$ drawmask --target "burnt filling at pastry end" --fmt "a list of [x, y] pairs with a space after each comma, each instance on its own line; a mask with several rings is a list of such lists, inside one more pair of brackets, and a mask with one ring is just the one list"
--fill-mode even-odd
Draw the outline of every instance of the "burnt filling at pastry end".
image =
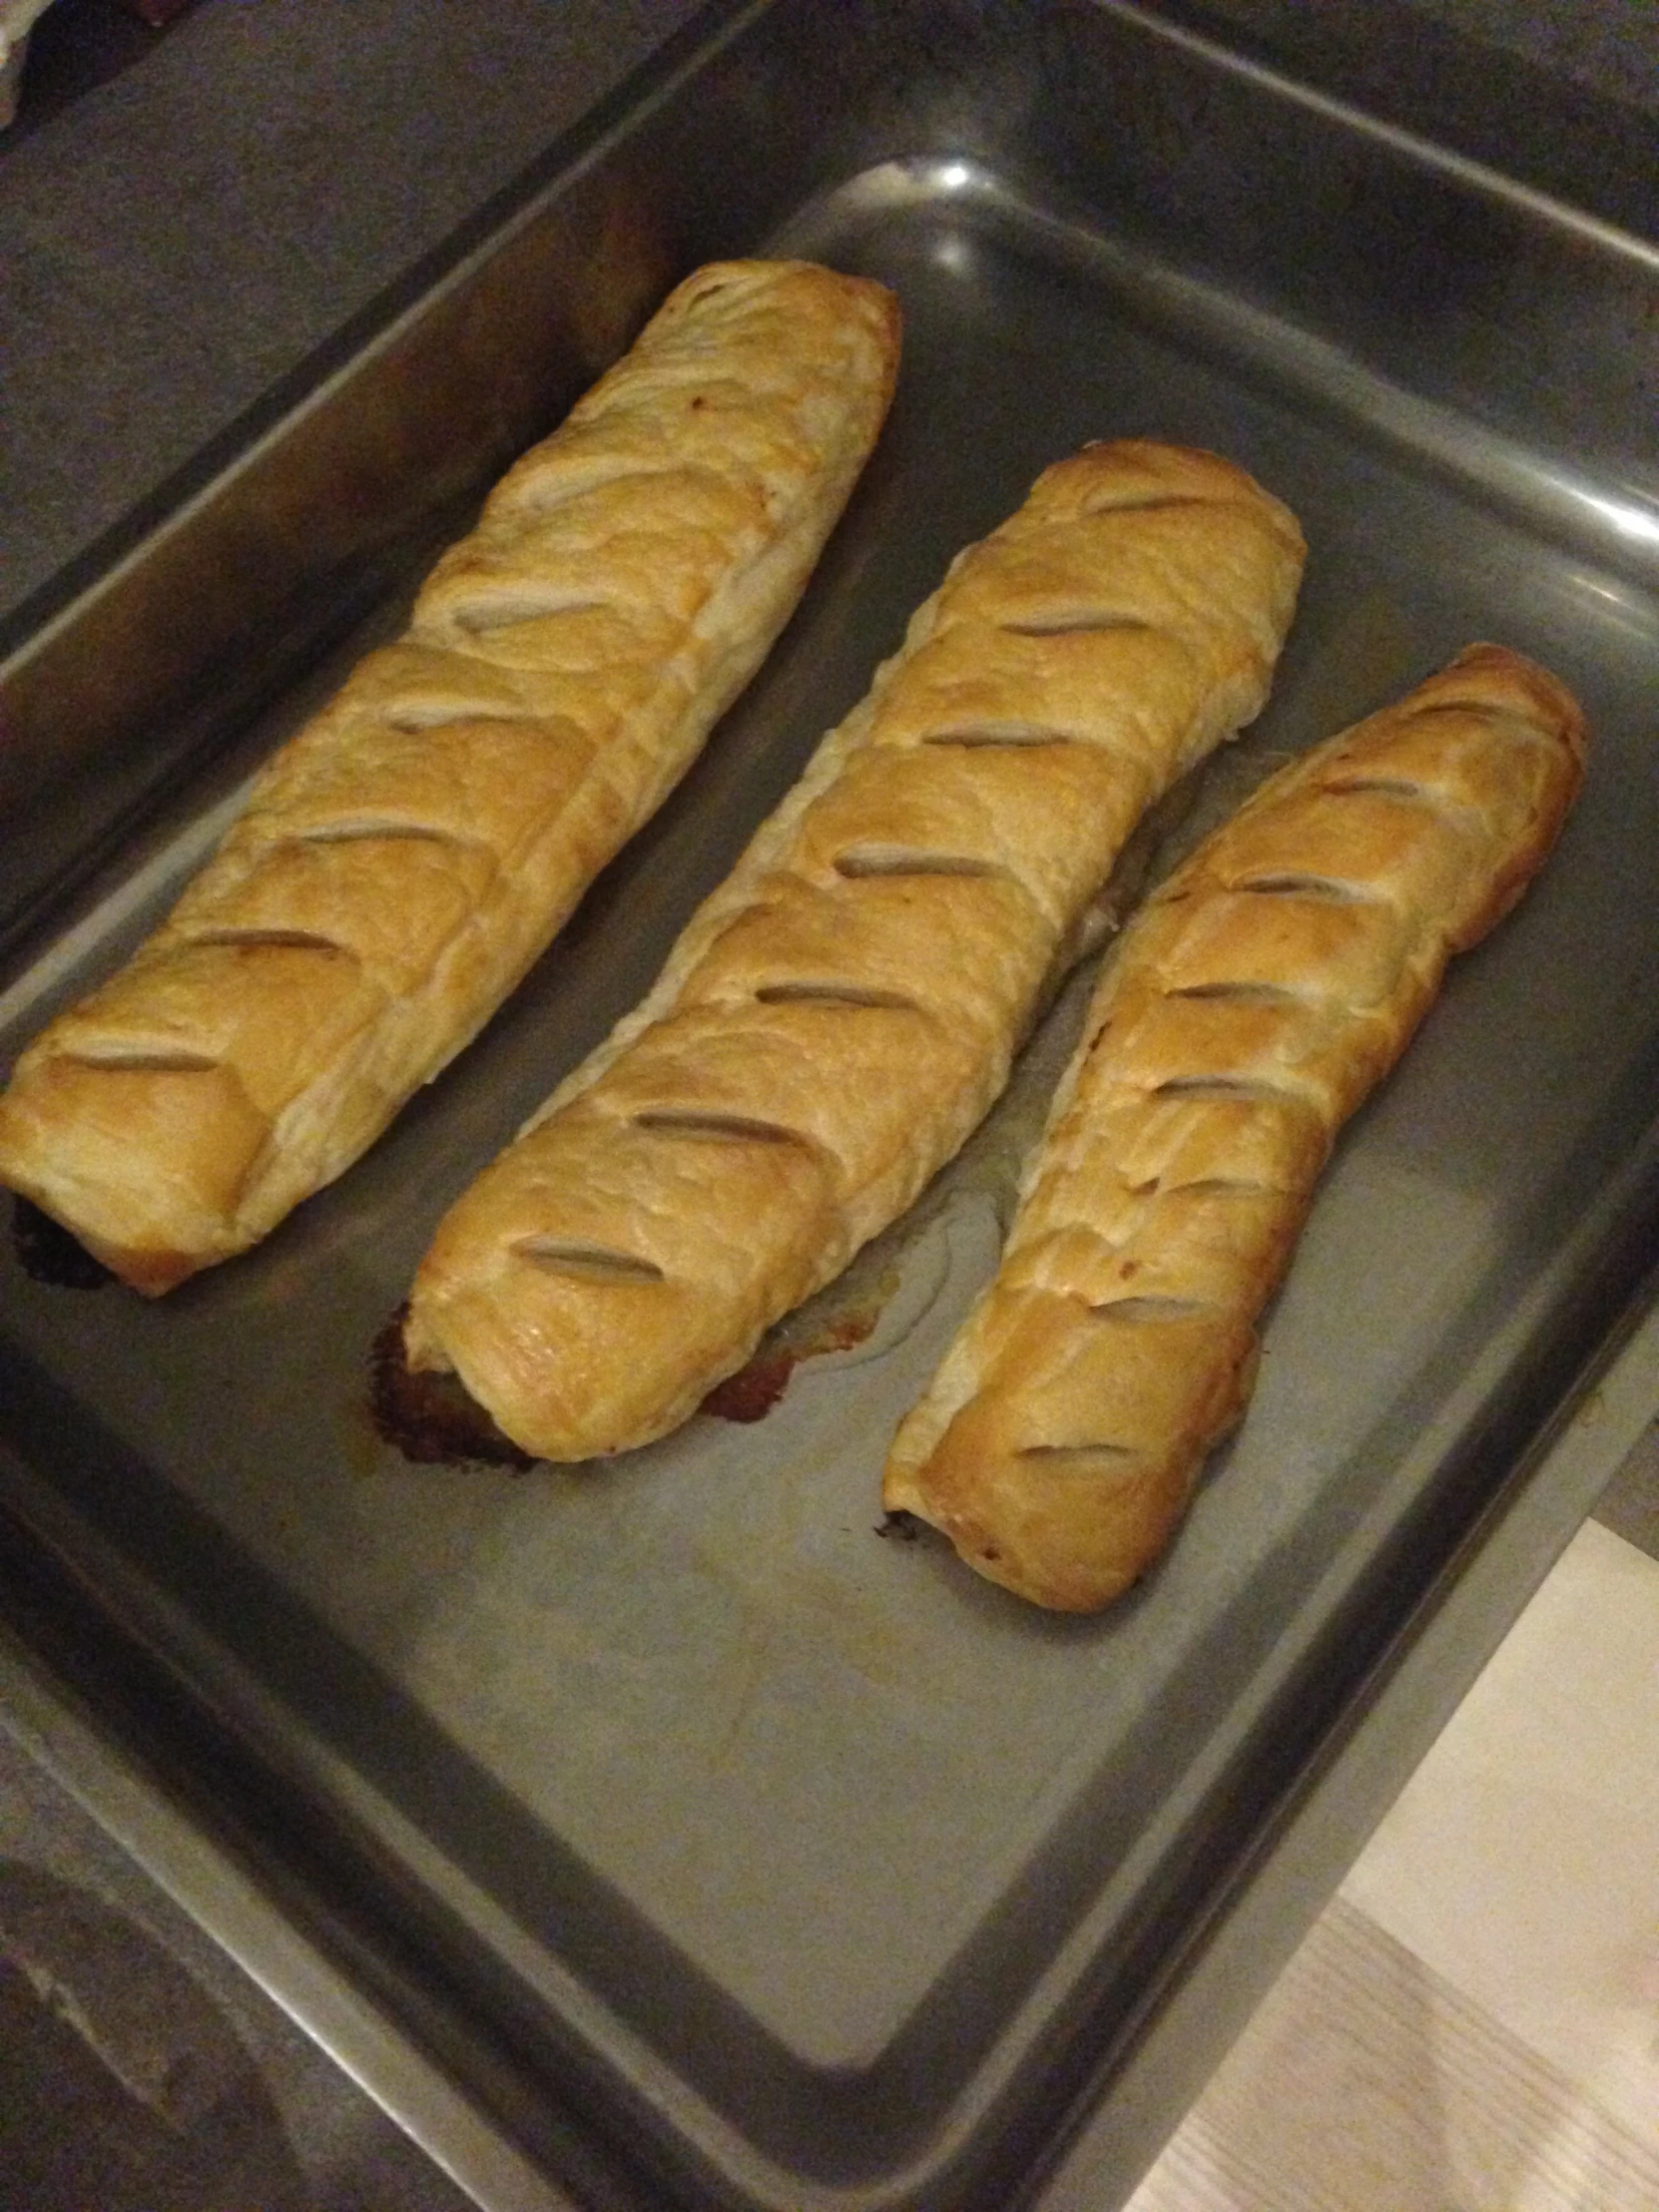
[[111, 1271], [85, 1249], [68, 1230], [28, 1199], [16, 1194], [12, 1202], [12, 1243], [20, 1269], [32, 1281], [48, 1287], [81, 1291], [96, 1290], [115, 1280]]
[[877, 1536], [913, 1543], [922, 1536], [927, 1525], [920, 1516], [905, 1508], [893, 1508], [886, 1510], [874, 1530]]
[[412, 1463], [456, 1466], [480, 1462], [524, 1472], [537, 1462], [507, 1437], [454, 1374], [410, 1370], [404, 1353], [403, 1328], [408, 1306], [400, 1306], [378, 1333], [370, 1350], [369, 1414], [376, 1433]]

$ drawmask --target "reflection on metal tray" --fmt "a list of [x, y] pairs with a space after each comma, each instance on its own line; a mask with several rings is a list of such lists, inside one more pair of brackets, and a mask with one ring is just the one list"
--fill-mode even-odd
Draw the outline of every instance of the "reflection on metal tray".
[[[1659, 291], [1659, 258], [1111, 5], [819, 7], [734, 10], [702, 59], [660, 84], [580, 181], [555, 177], [203, 501], [154, 556], [201, 565], [227, 513], [256, 528], [250, 480], [286, 486], [281, 542], [324, 488], [317, 437], [346, 436], [510, 264], [615, 335], [615, 299], [707, 254], [779, 245], [881, 276], [902, 295], [908, 348], [890, 429], [796, 623], [696, 770], [489, 1030], [360, 1164], [255, 1253], [160, 1304], [41, 1285], [7, 1260], [0, 1325], [0, 1503], [14, 1532], [5, 1588], [15, 1621], [186, 1796], [208, 1801], [309, 1930], [503, 2129], [584, 2200], [781, 2208], [1006, 2204], [1123, 2069], [1289, 1803], [1361, 1714], [1639, 1309], [1659, 1216], [1659, 911], [1649, 895], [1659, 797], [1650, 715], [1659, 669], [1659, 502], [1632, 348]], [[1168, 1564], [1100, 1620], [1042, 1618], [968, 1576], [934, 1543], [882, 1540], [875, 1484], [883, 1445], [995, 1256], [1001, 1159], [1061, 1050], [1076, 988], [1055, 1006], [1008, 1106], [879, 1256], [862, 1343], [802, 1365], [764, 1421], [711, 1419], [602, 1469], [510, 1471], [406, 1464], [367, 1421], [367, 1355], [449, 1197], [650, 980], [676, 929], [961, 546], [1008, 511], [1043, 464], [1087, 438], [1126, 432], [1206, 443], [1240, 460], [1299, 512], [1313, 549], [1302, 607], [1270, 711], [1195, 797], [1197, 822], [1266, 765], [1371, 708], [1474, 637], [1499, 637], [1552, 665], [1584, 697], [1596, 736], [1592, 780], [1555, 861], [1515, 918], [1458, 969], [1404, 1068], [1346, 1138], [1269, 1329], [1259, 1394]], [[4, 1052], [131, 943], [203, 843], [227, 793], [362, 642], [322, 651], [298, 561], [267, 611], [270, 635], [313, 665], [250, 727], [227, 734], [212, 634], [197, 668], [109, 670], [110, 731], [142, 733], [170, 688], [197, 686], [215, 748], [181, 796], [90, 873], [23, 808], [18, 863], [59, 884], [53, 925], [3, 983]], [[386, 505], [417, 538], [421, 470], [450, 494], [483, 461], [474, 393], [452, 452], [386, 463]], [[144, 634], [142, 574], [76, 618], [105, 640]], [[607, 220], [621, 288], [597, 299], [571, 224]], [[190, 764], [133, 736], [128, 789], [153, 795]], [[51, 760], [54, 641], [29, 678], [39, 761]]]

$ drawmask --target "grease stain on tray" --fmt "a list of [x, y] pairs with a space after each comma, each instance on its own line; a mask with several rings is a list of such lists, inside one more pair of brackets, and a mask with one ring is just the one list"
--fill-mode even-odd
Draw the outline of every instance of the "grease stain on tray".
[[797, 1366], [803, 1361], [852, 1349], [868, 1339], [897, 1280], [890, 1273], [881, 1286], [883, 1297], [865, 1306], [850, 1306], [803, 1320], [804, 1310], [789, 1318], [798, 1324], [792, 1331], [786, 1323], [770, 1334], [762, 1349], [744, 1366], [715, 1386], [702, 1401], [702, 1412], [743, 1425], [762, 1420], [785, 1393]]

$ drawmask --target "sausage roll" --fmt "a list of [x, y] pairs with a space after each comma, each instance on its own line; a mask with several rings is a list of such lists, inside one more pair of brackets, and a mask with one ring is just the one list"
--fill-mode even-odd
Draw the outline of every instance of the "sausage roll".
[[1289, 511], [1226, 460], [1180, 448], [1129, 440], [1092, 446], [1046, 470], [1017, 514], [955, 562], [860, 706], [825, 740], [803, 778], [690, 924], [652, 992], [448, 1213], [415, 1280], [404, 1340], [411, 1367], [453, 1371], [508, 1437], [533, 1454], [570, 1461], [643, 1443], [685, 1419], [713, 1385], [745, 1362], [768, 1325], [838, 1272], [956, 1150], [996, 1096], [1048, 983], [1078, 952], [1088, 911], [1131, 829], [1154, 797], [1262, 707], [1300, 583], [1304, 542]]
[[1282, 1277], [1337, 1130], [1394, 1063], [1434, 996], [1450, 955], [1474, 943], [1511, 907], [1547, 854], [1581, 782], [1586, 733], [1578, 706], [1552, 677], [1506, 649], [1475, 645], [1401, 701], [1309, 754], [1273, 778], [1152, 896], [1122, 937], [1096, 991], [1081, 1042], [1026, 1178], [999, 1272], [891, 1445], [883, 1502], [938, 1526], [972, 1568], [1044, 1607], [1085, 1612], [1106, 1604], [1143, 1573], [1171, 1538], [1206, 1454], [1241, 1416], [1253, 1385], [1259, 1313]]
[[0, 1107], [0, 1179], [47, 1210], [128, 1283], [154, 1294], [250, 1245], [365, 1150], [411, 1093], [465, 1045], [553, 936], [595, 874], [656, 808], [760, 662], [791, 612], [881, 426], [895, 375], [899, 318], [882, 287], [803, 264], [736, 263], [705, 268], [676, 289], [627, 354], [495, 488], [475, 529], [441, 558], [419, 592], [405, 636], [364, 659], [333, 701], [271, 762], [220, 849], [127, 967], [51, 1025], [23, 1056]]

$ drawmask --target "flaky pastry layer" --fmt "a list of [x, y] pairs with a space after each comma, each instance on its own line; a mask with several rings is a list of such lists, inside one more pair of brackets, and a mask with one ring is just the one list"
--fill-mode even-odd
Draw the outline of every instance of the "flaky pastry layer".
[[1095, 445], [1045, 471], [1018, 514], [957, 559], [858, 708], [825, 740], [803, 779], [689, 925], [650, 996], [571, 1077], [442, 1222], [414, 1285], [404, 1341], [412, 1366], [453, 1370], [505, 1433], [529, 1452], [566, 1461], [614, 1451], [664, 1434], [749, 1357], [765, 1327], [838, 1272], [956, 1150], [998, 1093], [1045, 988], [1081, 947], [1088, 910], [1141, 812], [1187, 768], [1260, 710], [1293, 609], [1305, 552], [1294, 518], [1239, 470], [1214, 456], [1144, 441]]
[[976, 1571], [1047, 1608], [1086, 1612], [1107, 1604], [1147, 1569], [1172, 1537], [1205, 1456], [1243, 1414], [1255, 1375], [1258, 1315], [1282, 1278], [1338, 1128], [1394, 1063], [1435, 994], [1450, 956], [1474, 943], [1512, 907], [1549, 851], [1581, 782], [1586, 737], [1580, 709], [1553, 677], [1502, 647], [1474, 646], [1400, 702], [1324, 745], [1273, 778], [1154, 894], [1126, 931], [1104, 973], [1043, 1142], [1029, 1167], [1000, 1270], [893, 1442], [883, 1481], [884, 1504], [937, 1525]]
[[443, 555], [419, 592], [405, 636], [361, 662], [337, 697], [271, 762], [221, 848], [125, 969], [50, 1026], [22, 1057], [0, 1106], [0, 1180], [41, 1205], [130, 1284], [154, 1294], [250, 1245], [365, 1150], [409, 1096], [468, 1042], [554, 935], [592, 878], [666, 796], [782, 629], [877, 435], [895, 380], [899, 320], [892, 297], [876, 284], [799, 263], [732, 263], [704, 268], [675, 290], [626, 355], [495, 488], [474, 531]]

